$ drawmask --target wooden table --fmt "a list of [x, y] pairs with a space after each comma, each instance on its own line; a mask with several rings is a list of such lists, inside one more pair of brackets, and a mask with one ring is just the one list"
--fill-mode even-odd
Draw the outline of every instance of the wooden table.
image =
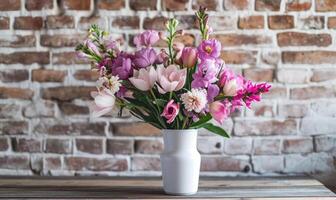
[[48, 199], [116, 199], [128, 198], [137, 199], [189, 199], [193, 198], [200, 199], [214, 199], [237, 200], [298, 200], [336, 200], [336, 195], [315, 179], [306, 177], [285, 177], [273, 178], [269, 177], [261, 178], [201, 178], [199, 191], [196, 195], [190, 196], [170, 196], [164, 194], [161, 185], [161, 180], [158, 178], [129, 178], [107, 177], [0, 177], [0, 198], [7, 199], [13, 198]]

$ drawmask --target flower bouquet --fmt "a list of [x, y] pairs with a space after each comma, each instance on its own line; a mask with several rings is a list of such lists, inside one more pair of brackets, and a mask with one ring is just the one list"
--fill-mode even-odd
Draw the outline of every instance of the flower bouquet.
[[[235, 75], [232, 70], [228, 68], [220, 57], [221, 43], [215, 39], [210, 39], [211, 29], [208, 24], [208, 15], [202, 7], [196, 14], [199, 24], [199, 28], [202, 39], [198, 47], [186, 47], [183, 43], [175, 42], [176, 38], [184, 34], [183, 30], [177, 30], [178, 23], [177, 19], [171, 19], [166, 23], [167, 33], [158, 32], [153, 30], [148, 30], [135, 36], [133, 42], [137, 49], [133, 52], [121, 51], [119, 42], [110, 38], [106, 32], [93, 25], [89, 30], [88, 38], [76, 48], [80, 57], [90, 60], [94, 69], [100, 73], [100, 77], [97, 83], [97, 90], [90, 95], [95, 99], [90, 108], [93, 117], [99, 117], [111, 111], [115, 106], [121, 109], [128, 109], [132, 115], [162, 130], [164, 138], [165, 149], [161, 156], [164, 188], [166, 193], [179, 194], [192, 194], [197, 192], [200, 163], [200, 156], [196, 149], [197, 129], [204, 128], [214, 133], [225, 137], [229, 137], [226, 131], [219, 126], [229, 117], [231, 113], [243, 106], [250, 108], [252, 102], [260, 100], [261, 94], [269, 91], [270, 85], [266, 83], [253, 83], [239, 75]], [[160, 40], [166, 42], [167, 48], [156, 50], [155, 45]], [[214, 122], [209, 121], [213, 118]]]

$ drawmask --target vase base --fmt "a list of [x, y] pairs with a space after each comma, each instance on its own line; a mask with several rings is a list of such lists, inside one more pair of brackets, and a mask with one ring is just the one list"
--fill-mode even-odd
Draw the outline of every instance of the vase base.
[[193, 195], [197, 193], [197, 191], [195, 192], [189, 192], [183, 193], [169, 192], [165, 191], [164, 190], [165, 194], [175, 196], [188, 196]]

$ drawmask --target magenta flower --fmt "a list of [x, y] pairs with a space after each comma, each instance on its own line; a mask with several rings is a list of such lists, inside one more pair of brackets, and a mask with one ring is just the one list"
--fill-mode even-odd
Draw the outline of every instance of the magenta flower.
[[112, 75], [117, 76], [120, 78], [118, 79], [124, 80], [128, 79], [132, 74], [132, 65], [130, 55], [122, 52], [113, 60], [112, 65]]
[[156, 43], [160, 38], [158, 32], [153, 30], [148, 30], [134, 37], [133, 42], [137, 47], [144, 46], [149, 47]]
[[255, 84], [253, 83], [249, 80], [244, 80], [244, 82], [243, 89], [239, 90], [234, 98], [236, 101], [240, 99], [243, 101], [248, 108], [252, 108], [251, 107], [252, 102], [256, 101], [260, 101], [262, 93], [265, 93], [269, 91], [271, 87], [272, 86], [267, 83], [263, 83]]
[[185, 47], [185, 49], [184, 47], [182, 51], [181, 58], [182, 64], [184, 67], [191, 68], [195, 66], [197, 61], [197, 50], [195, 48], [189, 47]]
[[214, 39], [208, 39], [210, 40], [205, 40], [199, 45], [198, 49], [199, 57], [202, 59], [212, 58], [215, 59], [219, 57], [220, 55], [221, 47], [221, 43], [218, 41]]
[[169, 101], [165, 107], [161, 115], [162, 116], [166, 118], [167, 119], [167, 123], [170, 124], [172, 123], [178, 114], [179, 113], [180, 105], [178, 103], [174, 103], [174, 100], [173, 99]]
[[154, 49], [150, 48], [143, 48], [140, 50], [135, 52], [133, 59], [133, 64], [134, 64], [136, 68], [144, 68], [149, 66], [155, 63], [157, 57], [155, 52]]

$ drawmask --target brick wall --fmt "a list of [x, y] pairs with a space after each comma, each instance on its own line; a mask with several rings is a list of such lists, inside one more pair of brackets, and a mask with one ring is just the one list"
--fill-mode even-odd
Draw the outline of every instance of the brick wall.
[[255, 81], [266, 81], [272, 83], [273, 88], [262, 103], [255, 105], [252, 110], [242, 110], [224, 124], [226, 128], [233, 136], [230, 140], [226, 140], [201, 130], [199, 138], [199, 150], [202, 154], [202, 173], [210, 175], [243, 175], [313, 173], [334, 170], [336, 162], [336, 0], [140, 0], [1, 0], [0, 9], [0, 174], [83, 175], [101, 174], [120, 175], [160, 175], [159, 154], [163, 147], [159, 131], [143, 123], [138, 123], [126, 113], [124, 118], [116, 118], [116, 111], [111, 117], [89, 120], [88, 113], [89, 91], [93, 89], [97, 75], [89, 71], [89, 65], [75, 58], [74, 46], [83, 39], [86, 30], [90, 24], [96, 23], [113, 33], [114, 37], [122, 40], [125, 48], [132, 48], [131, 38], [145, 28], [163, 30], [166, 17], [176, 16], [181, 22], [181, 28], [189, 29], [182, 39], [188, 44], [198, 43], [200, 37], [195, 27], [195, 18], [193, 14], [199, 5], [204, 5], [211, 10], [211, 23], [215, 32], [214, 37], [221, 41], [224, 47], [221, 55], [232, 68], [236, 71]]

